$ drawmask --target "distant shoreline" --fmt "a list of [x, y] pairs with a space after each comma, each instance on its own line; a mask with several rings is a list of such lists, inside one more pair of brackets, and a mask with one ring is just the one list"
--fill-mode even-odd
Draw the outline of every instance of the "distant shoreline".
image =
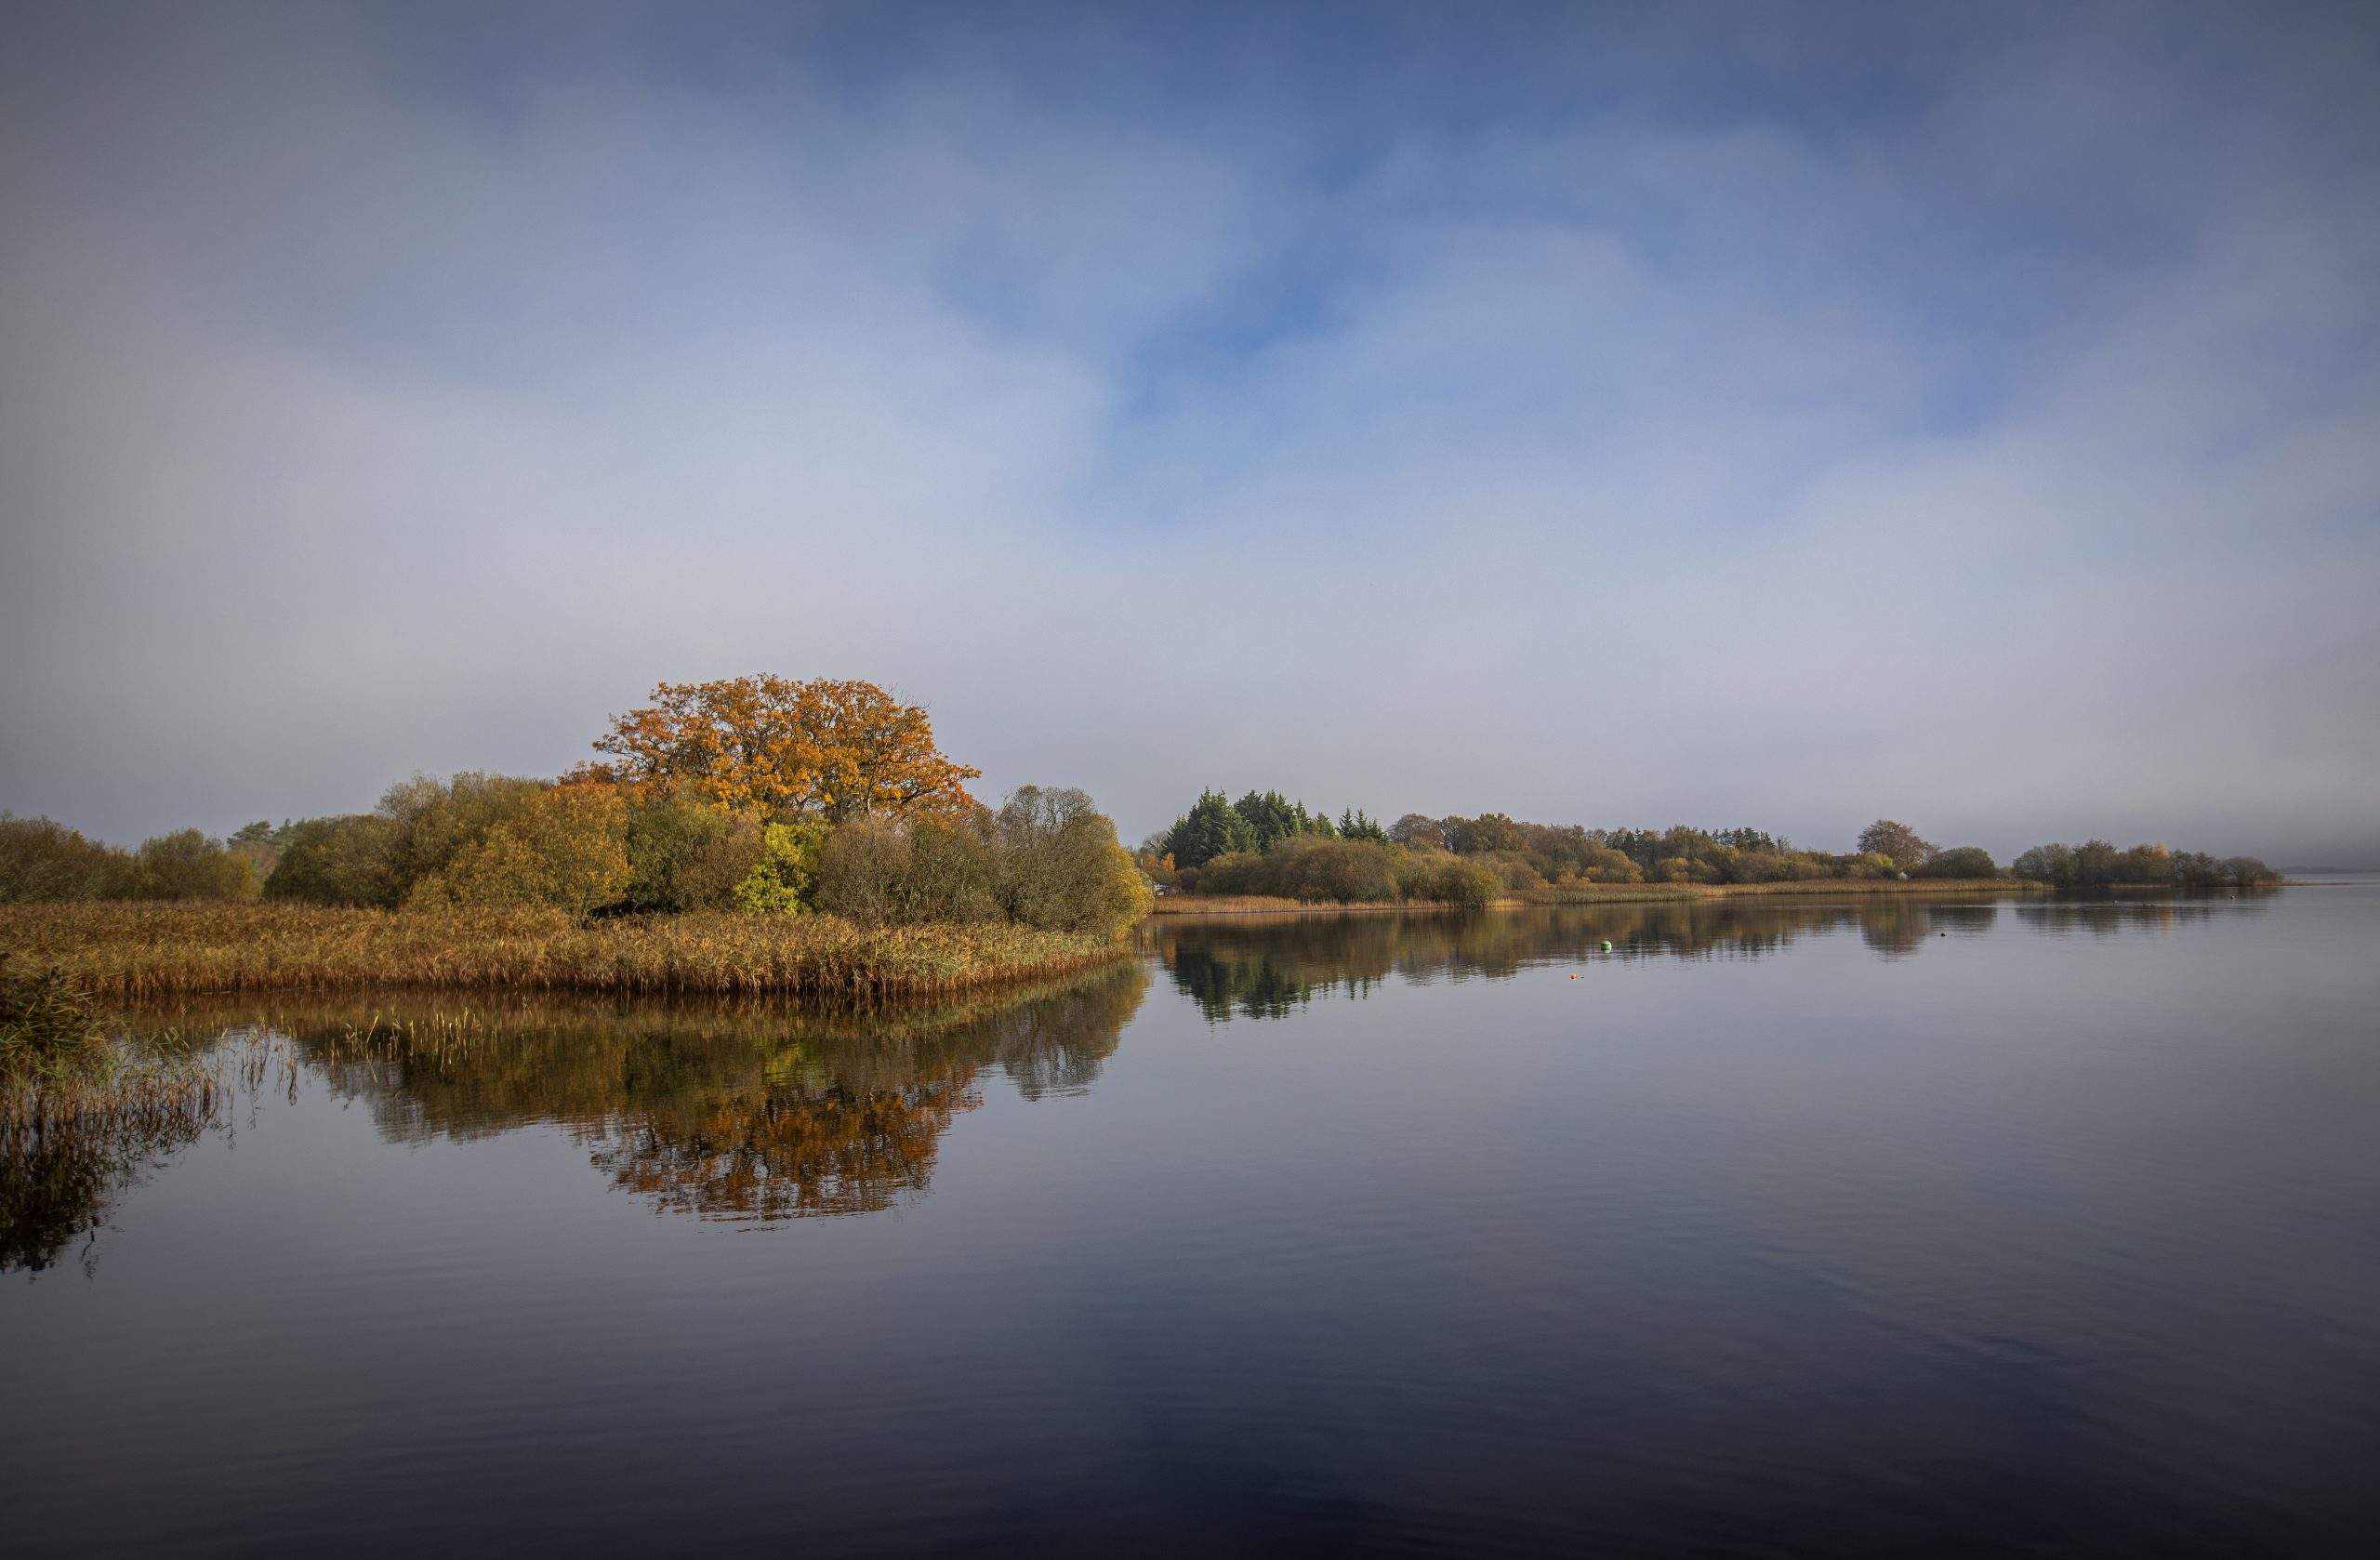
[[1342, 903], [1248, 895], [1167, 894], [1157, 897], [1150, 918], [1251, 914], [1332, 914], [1525, 908], [1591, 905], [1703, 902], [1739, 897], [1855, 897], [1882, 895], [1987, 893], [2016, 896], [2055, 893], [2052, 886], [2028, 879], [1826, 879], [1755, 884], [1633, 884], [1530, 890], [1492, 899], [1481, 907], [1442, 902], [1405, 900]]

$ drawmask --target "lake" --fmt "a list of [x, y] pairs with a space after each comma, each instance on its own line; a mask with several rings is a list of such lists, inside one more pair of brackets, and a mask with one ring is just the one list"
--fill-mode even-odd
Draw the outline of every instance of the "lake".
[[862, 1014], [442, 998], [249, 1003], [149, 1016], [223, 1040], [238, 1097], [209, 1130], [125, 1161], [13, 1168], [0, 1299], [0, 1487], [9, 1553], [418, 1553], [449, 1550], [1383, 1553], [2329, 1553], [2380, 1540], [2380, 890], [2349, 885], [2160, 903], [1733, 902], [1424, 916], [1157, 920], [1130, 968], [1016, 1003]]

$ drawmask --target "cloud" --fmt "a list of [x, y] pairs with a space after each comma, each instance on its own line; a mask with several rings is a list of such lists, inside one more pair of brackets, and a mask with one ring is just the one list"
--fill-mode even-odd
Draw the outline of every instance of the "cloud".
[[2380, 849], [2380, 635], [2360, 602], [2375, 575], [2374, 226], [2347, 152], [2380, 139], [2346, 68], [2368, 39], [2230, 30], [2144, 48], [2145, 19], [1868, 35], [1839, 92], [1806, 90], [1818, 64], [1756, 29], [1712, 60], [1661, 30], [1623, 36], [1566, 93], [1516, 37], [1382, 39], [1337, 56], [1238, 46], [1278, 24], [1227, 17], [1169, 35], [1028, 8], [1012, 34], [928, 35], [834, 10], [684, 36], [652, 13], [479, 35], [312, 7], [201, 27], [171, 9], [110, 27], [48, 13], [7, 54], [0, 251], [0, 800], [115, 835], [353, 808], [413, 768], [555, 772], [653, 681], [756, 671], [874, 677], [932, 704], [945, 743], [1002, 784], [1083, 783], [1137, 836], [1206, 785], [1281, 785], [1318, 803], [1613, 822], [1752, 822], [1832, 845], [1881, 812], [2001, 849], [2093, 831], [2306, 858]]

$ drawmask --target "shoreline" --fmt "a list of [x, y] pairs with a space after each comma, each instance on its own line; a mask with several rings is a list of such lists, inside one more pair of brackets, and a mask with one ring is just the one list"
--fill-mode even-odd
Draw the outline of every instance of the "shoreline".
[[1737, 898], [1832, 898], [1918, 894], [2052, 894], [2054, 888], [2030, 879], [1844, 879], [1749, 884], [1634, 884], [1531, 890], [1500, 896], [1476, 906], [1436, 901], [1313, 902], [1267, 896], [1159, 895], [1147, 919], [1263, 914], [1354, 914], [1403, 912], [1434, 913], [1646, 903], [1703, 903]]

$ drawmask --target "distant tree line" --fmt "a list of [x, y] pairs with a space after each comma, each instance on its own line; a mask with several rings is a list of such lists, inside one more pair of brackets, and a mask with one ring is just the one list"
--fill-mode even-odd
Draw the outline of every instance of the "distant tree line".
[[1171, 826], [1144, 840], [1138, 859], [1155, 881], [1181, 892], [1209, 894], [1268, 894], [1311, 901], [1371, 902], [1408, 899], [1474, 904], [1501, 894], [1536, 890], [1635, 884], [1756, 884], [1886, 878], [1963, 880], [2019, 877], [2070, 890], [2125, 885], [2199, 888], [2273, 882], [2279, 877], [2253, 857], [2223, 860], [2148, 844], [2124, 853], [2102, 841], [2035, 847], [2005, 868], [1980, 846], [1940, 848], [1897, 820], [1880, 819], [1862, 831], [1853, 853], [1838, 853], [1796, 847], [1791, 840], [1753, 827], [1595, 828], [1526, 823], [1494, 812], [1474, 816], [1406, 814], [1383, 829], [1358, 812], [1343, 813], [1338, 824], [1276, 791], [1250, 791], [1235, 802], [1210, 789]]
[[2136, 885], [2200, 889], [2253, 887], [2279, 882], [2281, 877], [2254, 856], [2235, 856], [2219, 859], [2202, 852], [2169, 852], [2163, 844], [2141, 845], [2122, 851], [2107, 840], [2091, 839], [2079, 845], [2047, 844], [2028, 849], [2012, 863], [2012, 874], [2068, 890]]
[[655, 706], [618, 717], [596, 747], [610, 757], [554, 781], [473, 773], [393, 785], [372, 813], [246, 826], [226, 842], [190, 829], [147, 841], [136, 853], [96, 843], [49, 819], [0, 819], [0, 899], [258, 898], [411, 910], [510, 905], [548, 906], [577, 916], [699, 911], [792, 914], [819, 910], [879, 924], [1004, 919], [1049, 931], [1118, 931], [1144, 913], [1150, 890], [1106, 818], [1080, 790], [1020, 787], [998, 810], [979, 804], [963, 787], [980, 773], [951, 762], [934, 747], [924, 713], [866, 683], [748, 679], [658, 688]]
[[1501, 890], [1492, 870], [1441, 851], [1433, 860], [1391, 839], [1389, 831], [1360, 810], [1343, 810], [1337, 821], [1274, 790], [1249, 792], [1236, 801], [1209, 789], [1172, 826], [1144, 839], [1139, 857], [1142, 869], [1162, 888], [1211, 894], [1255, 894], [1319, 902], [1355, 903], [1410, 899], [1474, 905], [1486, 903]]
[[271, 869], [271, 852], [242, 850], [193, 828], [148, 839], [136, 852], [88, 839], [78, 831], [44, 817], [26, 818], [0, 815], [0, 903], [60, 900], [237, 900], [257, 898]]

